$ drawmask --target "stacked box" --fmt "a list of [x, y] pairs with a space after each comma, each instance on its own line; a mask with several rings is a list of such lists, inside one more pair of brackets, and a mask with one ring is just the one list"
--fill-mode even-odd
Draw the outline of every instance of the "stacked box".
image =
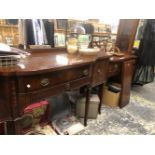
[[[88, 118], [94, 119], [97, 118], [99, 103], [100, 101], [98, 95], [92, 95], [90, 99], [90, 102], [88, 112]], [[76, 112], [77, 116], [82, 117], [84, 117], [85, 112], [85, 108], [86, 98], [81, 98], [83, 99], [79, 99], [76, 105]]]

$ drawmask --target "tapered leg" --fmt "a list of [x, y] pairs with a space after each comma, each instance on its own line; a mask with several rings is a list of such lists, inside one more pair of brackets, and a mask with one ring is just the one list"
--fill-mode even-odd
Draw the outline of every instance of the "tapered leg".
[[7, 122], [7, 134], [10, 135], [21, 135], [22, 134], [21, 130], [22, 132], [21, 125], [21, 118], [17, 118], [14, 122], [14, 120], [10, 121]]
[[86, 97], [85, 110], [84, 123], [85, 126], [87, 126], [87, 122], [88, 112], [90, 99], [91, 87], [89, 86], [88, 85], [86, 93]]
[[103, 103], [103, 96], [104, 88], [104, 84], [101, 84], [99, 87], [99, 93], [98, 91], [99, 95], [98, 93], [100, 100], [98, 111], [100, 115], [101, 113], [101, 107]]
[[17, 118], [15, 122], [14, 120], [15, 132], [17, 135], [21, 135], [22, 133], [22, 128], [21, 123], [22, 119], [20, 118], [18, 118], [18, 120]]

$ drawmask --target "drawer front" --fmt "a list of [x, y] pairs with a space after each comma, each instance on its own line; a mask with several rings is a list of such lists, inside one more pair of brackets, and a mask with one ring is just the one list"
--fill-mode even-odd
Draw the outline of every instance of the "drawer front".
[[89, 77], [91, 73], [90, 72], [90, 67], [88, 64], [87, 66], [83, 66], [76, 68], [72, 68], [64, 70], [57, 71], [49, 73], [38, 75], [28, 76], [20, 77], [18, 81], [19, 91], [18, 93], [26, 93], [48, 88], [65, 83], [70, 81], [79, 79], [85, 77]]
[[121, 64], [119, 63], [110, 63], [109, 66], [108, 73], [108, 77], [113, 76], [114, 76], [120, 73], [121, 69]]
[[93, 81], [92, 79], [93, 86], [98, 85], [103, 83], [107, 80], [107, 76], [108, 66], [109, 62], [108, 59], [106, 60], [100, 60], [96, 62], [94, 67], [93, 74]]
[[40, 90], [27, 93], [22, 93], [18, 94], [18, 103], [19, 103], [21, 104], [18, 104], [18, 108], [20, 113], [20, 116], [23, 115], [23, 109], [32, 103], [43, 100], [50, 97], [51, 96], [57, 95], [65, 91], [76, 89], [86, 85], [90, 84], [90, 77], [83, 77], [85, 78], [81, 78], [77, 80], [72, 80], [74, 81], [69, 82], [54, 86], [55, 87], [52, 87], [45, 89]]

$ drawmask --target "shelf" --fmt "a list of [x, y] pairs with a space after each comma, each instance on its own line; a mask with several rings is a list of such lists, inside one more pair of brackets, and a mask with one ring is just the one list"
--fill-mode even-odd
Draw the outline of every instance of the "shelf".
[[[62, 29], [57, 29], [53, 31], [56, 33], [64, 33], [65, 35], [66, 31], [66, 30]], [[70, 30], [68, 30], [67, 29], [67, 33], [70, 33]]]
[[111, 35], [111, 33], [106, 33], [94, 32], [96, 33], [92, 34], [92, 36], [101, 37], [107, 37]]
[[[93, 36], [96, 37], [94, 36], [99, 37], [107, 37], [111, 35], [117, 35], [117, 33], [106, 33], [96, 32], [93, 34], [91, 35]], [[56, 28], [55, 33], [64, 33], [65, 35], [66, 31], [66, 30], [62, 29], [57, 29]], [[67, 29], [67, 33], [70, 33], [70, 30], [68, 30]]]
[[18, 25], [0, 25], [0, 28], [18, 28]]

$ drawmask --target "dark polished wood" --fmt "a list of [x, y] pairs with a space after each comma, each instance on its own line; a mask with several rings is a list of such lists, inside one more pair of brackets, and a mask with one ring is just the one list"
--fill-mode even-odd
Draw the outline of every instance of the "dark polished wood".
[[120, 50], [129, 54], [131, 54], [132, 53], [133, 45], [137, 29], [139, 23], [139, 19], [120, 19], [118, 30], [117, 34], [116, 45]]
[[95, 62], [93, 70], [92, 83], [93, 86], [99, 85], [105, 83], [107, 79], [108, 67], [109, 63], [109, 59], [105, 59], [104, 61], [100, 60], [99, 60]]
[[83, 86], [90, 86], [86, 94], [86, 108], [84, 122], [85, 126], [87, 123], [87, 113], [89, 105], [89, 96], [91, 87], [99, 85], [105, 83], [107, 79], [107, 76], [109, 59], [111, 56], [102, 51], [96, 55], [90, 56], [84, 56], [79, 54], [71, 55], [62, 50], [57, 50], [51, 49], [51, 52], [48, 48], [47, 50], [39, 50], [39, 52], [33, 50], [30, 56], [23, 61], [18, 64], [18, 66], [12, 67], [0, 68], [0, 84], [2, 89], [0, 91], [0, 121], [5, 120], [9, 129], [9, 134], [22, 134], [22, 116], [24, 112], [24, 108], [33, 103], [47, 98], [53, 95], [57, 95], [65, 91], [70, 90], [77, 89]]
[[[89, 107], [90, 97], [91, 91], [91, 87], [89, 84], [87, 87], [86, 93], [86, 97], [85, 110], [85, 116], [83, 117], [87, 118], [88, 114]], [[87, 126], [87, 119], [84, 119], [84, 125]]]
[[79, 54], [75, 55], [70, 55], [63, 51], [50, 51], [45, 49], [39, 52], [32, 52], [33, 54], [28, 57], [25, 61], [18, 64], [18, 66], [12, 67], [0, 68], [0, 76], [7, 76], [12, 75], [19, 76], [26, 75], [30, 75], [46, 73], [53, 71], [57, 71], [59, 70], [72, 68], [92, 63], [96, 61], [97, 60], [101, 60], [109, 57], [110, 56], [103, 52], [101, 52], [97, 55], [93, 56], [84, 56]]
[[99, 112], [100, 114], [104, 95], [103, 92], [104, 84], [108, 78], [118, 76], [120, 79], [122, 88], [120, 98], [119, 107], [123, 107], [129, 103], [130, 95], [131, 81], [136, 57], [132, 53], [132, 47], [137, 28], [139, 21], [138, 19], [121, 19], [118, 30], [116, 44], [125, 55], [121, 57], [113, 56], [107, 54], [102, 51], [96, 55], [89, 56], [85, 56], [78, 54], [71, 55], [66, 53], [66, 49], [62, 48], [44, 49], [31, 49], [29, 50], [31, 54], [28, 58], [21, 62], [15, 67], [6, 67], [0, 68], [0, 125], [1, 131], [4, 131], [4, 126], [5, 128], [5, 134], [22, 134], [22, 117], [24, 108], [33, 103], [47, 98], [53, 95], [57, 95], [67, 90], [71, 90], [79, 88], [83, 86], [87, 86], [85, 110], [84, 125], [87, 125], [87, 119], [89, 104], [91, 88], [95, 86], [99, 86], [99, 98], [100, 96]]
[[136, 61], [136, 56], [134, 55], [129, 54], [125, 53], [126, 54], [122, 57], [120, 57], [114, 56], [110, 58], [110, 61], [108, 75], [109, 79], [111, 77], [116, 77], [114, 76], [120, 77], [121, 85], [121, 91], [120, 96], [119, 107], [122, 108], [129, 103], [130, 98], [130, 94], [132, 78], [134, 69], [135, 59]]
[[4, 135], [5, 133], [5, 122], [0, 122], [0, 135]]
[[101, 84], [99, 87], [99, 95], [100, 101], [98, 109], [98, 113], [101, 114], [101, 108], [103, 103], [104, 91], [104, 84]]
[[130, 97], [131, 84], [132, 80], [133, 73], [135, 65], [135, 60], [127, 60], [129, 61], [125, 61], [122, 65], [122, 68], [121, 81], [122, 90], [121, 91], [120, 104], [119, 105], [121, 108], [125, 106], [129, 103]]

